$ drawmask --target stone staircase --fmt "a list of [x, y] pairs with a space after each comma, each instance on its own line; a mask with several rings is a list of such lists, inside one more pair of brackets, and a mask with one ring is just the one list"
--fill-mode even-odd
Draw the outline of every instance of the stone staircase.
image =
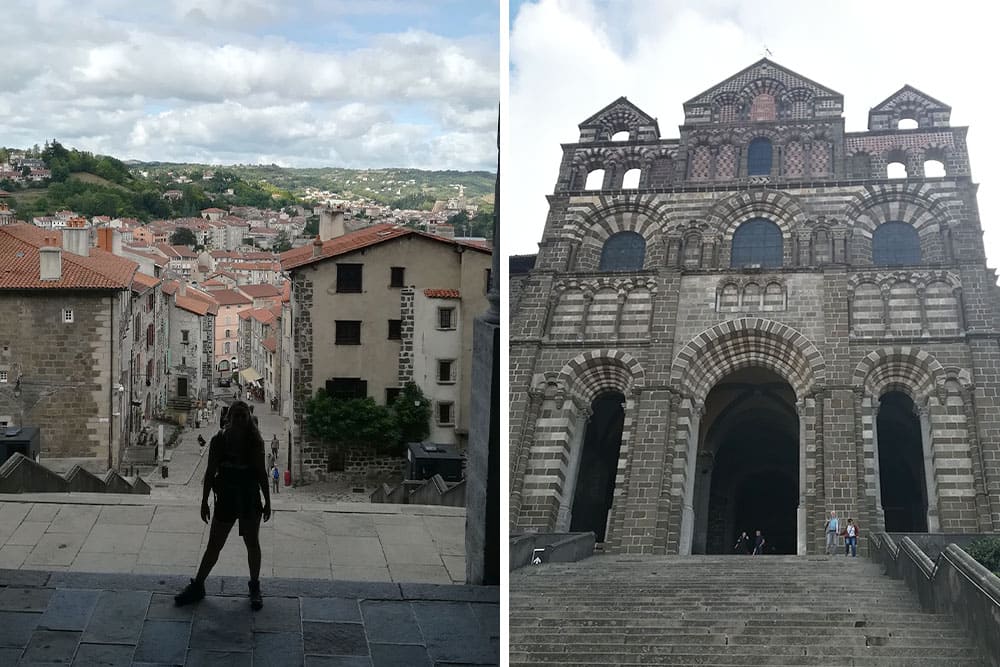
[[510, 664], [639, 665], [756, 665], [930, 667], [984, 667], [988, 664], [952, 616], [924, 613], [904, 582], [881, 575], [880, 566], [865, 559], [840, 556], [727, 556], [651, 557], [600, 555], [575, 563], [547, 563], [510, 573]]

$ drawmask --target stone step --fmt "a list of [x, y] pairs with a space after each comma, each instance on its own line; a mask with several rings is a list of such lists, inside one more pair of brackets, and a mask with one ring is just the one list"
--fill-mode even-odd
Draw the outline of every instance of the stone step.
[[661, 623], [666, 620], [688, 620], [702, 622], [723, 620], [728, 622], [742, 621], [749, 625], [781, 625], [792, 623], [821, 627], [825, 624], [852, 625], [862, 621], [867, 625], [893, 623], [935, 626], [942, 621], [953, 622], [949, 615], [939, 620], [933, 615], [910, 611], [889, 612], [875, 611], [833, 612], [817, 612], [813, 611], [793, 612], [770, 611], [758, 613], [751, 619], [696, 610], [663, 609], [646, 611], [640, 616], [623, 609], [613, 615], [606, 610], [582, 611], [571, 609], [558, 610], [547, 607], [529, 610], [520, 607], [511, 613], [511, 623], [516, 619], [550, 620], [554, 621], [623, 624], [645, 620], [651, 623]]
[[763, 645], [738, 645], [706, 644], [701, 647], [694, 647], [690, 645], [661, 645], [590, 642], [583, 644], [542, 644], [529, 642], [517, 648], [530, 653], [577, 653], [658, 656], [686, 655], [697, 651], [706, 656], [729, 656], [736, 655], [749, 657], [766, 655], [770, 656], [853, 657], [869, 658], [873, 657], [963, 659], [978, 659], [978, 652], [970, 647], [943, 646], [939, 647], [869, 646], [843, 642], [837, 645], [813, 645], [772, 643]]
[[785, 632], [752, 633], [698, 632], [693, 629], [672, 632], [660, 631], [639, 634], [619, 633], [604, 635], [597, 633], [559, 632], [511, 632], [510, 636], [522, 648], [544, 646], [559, 646], [582, 647], [596, 644], [607, 645], [625, 645], [639, 642], [648, 646], [685, 645], [711, 646], [724, 645], [734, 646], [797, 645], [803, 648], [814, 646], [833, 646], [842, 647], [845, 643], [864, 646], [928, 647], [935, 649], [945, 647], [966, 648], [969, 642], [964, 634], [958, 631], [951, 635], [938, 635], [930, 636], [921, 632], [913, 632], [900, 635], [877, 630], [861, 633], [838, 632], [829, 636], [818, 636], [813, 632], [790, 633]]
[[724, 666], [762, 664], [786, 667], [943, 667], [987, 667], [987, 663], [975, 658], [939, 657], [899, 657], [856, 655], [822, 656], [781, 655], [765, 656], [750, 654], [713, 655], [701, 653], [666, 655], [649, 654], [623, 655], [615, 653], [598, 654], [583, 652], [566, 653], [556, 652], [525, 652], [512, 649], [509, 655], [511, 666], [526, 666], [543, 664], [604, 665], [671, 665], [675, 667], [720, 667]]

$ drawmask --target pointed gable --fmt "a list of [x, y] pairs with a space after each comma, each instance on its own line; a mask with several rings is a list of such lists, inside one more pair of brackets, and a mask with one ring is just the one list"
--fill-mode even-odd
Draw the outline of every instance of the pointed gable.
[[764, 58], [694, 97], [684, 104], [686, 125], [716, 122], [724, 123], [737, 122], [840, 117], [843, 111], [843, 96], [835, 91]]
[[933, 127], [949, 127], [951, 107], [919, 90], [907, 84], [870, 110], [868, 125], [869, 130], [897, 129], [899, 121], [905, 119], [914, 119], [921, 129]]
[[612, 136], [618, 132], [629, 131], [629, 141], [659, 139], [660, 135], [657, 120], [646, 113], [622, 96], [605, 107], [580, 124], [580, 143], [603, 141], [610, 141]]

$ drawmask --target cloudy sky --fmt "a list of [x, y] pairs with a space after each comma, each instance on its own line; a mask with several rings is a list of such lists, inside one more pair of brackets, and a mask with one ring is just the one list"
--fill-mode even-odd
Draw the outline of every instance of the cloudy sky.
[[770, 0], [735, 2], [720, 0], [528, 0], [511, 3], [509, 163], [505, 158], [505, 253], [534, 253], [542, 233], [547, 211], [545, 196], [553, 191], [561, 155], [560, 143], [578, 141], [578, 124], [622, 94], [657, 119], [664, 138], [676, 138], [683, 119], [682, 103], [763, 57], [765, 44], [772, 60], [844, 95], [847, 132], [866, 130], [868, 110], [907, 83], [952, 106], [951, 125], [970, 125], [968, 140], [973, 177], [980, 184], [979, 201], [990, 267], [1000, 266], [1000, 170], [994, 163], [1000, 151], [1000, 125], [997, 121], [998, 96], [991, 68], [996, 59], [995, 21], [991, 4], [958, 0], [949, 3], [848, 1], [833, 4]]
[[0, 145], [23, 148], [54, 137], [66, 145], [129, 159], [223, 163], [277, 163], [284, 166], [399, 167], [495, 170], [497, 106], [499, 97], [499, 11], [496, 1], [438, 0], [121, 0], [6, 0], [3, 4], [3, 63], [0, 93]]

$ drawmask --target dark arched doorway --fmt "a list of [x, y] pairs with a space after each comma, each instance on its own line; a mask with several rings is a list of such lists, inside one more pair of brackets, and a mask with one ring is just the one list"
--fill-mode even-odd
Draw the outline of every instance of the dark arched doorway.
[[797, 510], [799, 502], [799, 434], [794, 392], [785, 379], [763, 368], [748, 368], [729, 375], [715, 386], [706, 399], [696, 483], [695, 509], [696, 517], [693, 553], [731, 554], [739, 532], [746, 530], [751, 536], [760, 529], [766, 540], [765, 553], [797, 554]]
[[927, 489], [923, 461], [923, 451], [921, 427], [912, 399], [905, 393], [898, 391], [890, 391], [881, 397], [876, 425], [877, 431], [881, 497], [886, 532], [927, 532]]
[[592, 413], [587, 426], [580, 458], [573, 500], [570, 530], [574, 532], [594, 531], [598, 542], [604, 542], [608, 514], [613, 498], [615, 478], [617, 471], [624, 424], [624, 395], [618, 392], [607, 392], [599, 395], [591, 404]]

